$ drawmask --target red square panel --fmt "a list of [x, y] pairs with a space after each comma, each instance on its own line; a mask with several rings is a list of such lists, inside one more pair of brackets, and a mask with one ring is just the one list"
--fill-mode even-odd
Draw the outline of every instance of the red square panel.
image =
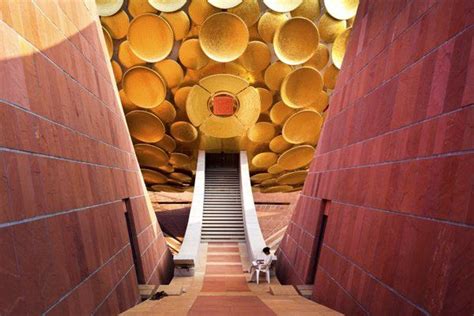
[[234, 102], [232, 97], [223, 95], [221, 96], [215, 96], [213, 99], [213, 114], [223, 116], [229, 116], [233, 114], [234, 113], [233, 104]]

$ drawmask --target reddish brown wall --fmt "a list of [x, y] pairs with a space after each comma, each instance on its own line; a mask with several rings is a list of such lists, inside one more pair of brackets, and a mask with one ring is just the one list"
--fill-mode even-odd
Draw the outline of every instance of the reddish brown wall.
[[152, 209], [146, 202], [141, 178], [108, 64], [102, 47], [101, 30], [96, 18], [94, 1], [41, 0], [29, 1], [0, 0], [0, 315], [38, 314], [48, 311], [53, 314], [114, 314], [135, 304], [138, 299], [137, 283], [125, 218], [125, 199], [130, 199], [145, 280], [152, 283], [168, 282], [172, 272], [171, 259]]
[[347, 314], [399, 314], [470, 315], [474, 313], [474, 275], [472, 267], [474, 260], [474, 151], [474, 55], [473, 40], [474, 2], [469, 0], [411, 1], [366, 1], [361, 2], [345, 59], [330, 105], [330, 112], [304, 189], [279, 252], [278, 274], [281, 280], [293, 284], [312, 283], [312, 268], [323, 208], [322, 201], [327, 199], [325, 210], [328, 220], [315, 281], [313, 296], [315, 300]]

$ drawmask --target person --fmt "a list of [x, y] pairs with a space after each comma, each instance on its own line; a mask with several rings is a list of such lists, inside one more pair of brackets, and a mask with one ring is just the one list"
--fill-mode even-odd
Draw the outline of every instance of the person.
[[273, 258], [269, 247], [266, 247], [262, 249], [262, 251], [264, 255], [262, 259], [258, 259], [253, 261], [251, 266], [250, 269], [250, 281], [248, 282], [255, 282], [254, 278], [257, 269], [270, 266], [272, 262]]

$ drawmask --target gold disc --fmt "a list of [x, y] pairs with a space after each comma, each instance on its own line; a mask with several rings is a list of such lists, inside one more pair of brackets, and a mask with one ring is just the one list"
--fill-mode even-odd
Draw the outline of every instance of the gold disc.
[[332, 64], [326, 68], [323, 76], [324, 80], [324, 86], [329, 89], [334, 89], [336, 84], [337, 78], [338, 75], [340, 70], [337, 68]]
[[323, 44], [319, 44], [317, 49], [315, 53], [313, 55], [308, 61], [304, 63], [304, 66], [307, 66], [315, 68], [318, 70], [322, 70], [327, 64], [329, 60], [329, 51], [327, 47]]
[[167, 182], [167, 177], [161, 173], [157, 171], [151, 169], [141, 168], [141, 170], [144, 180], [147, 185], [159, 184], [163, 184]]
[[118, 54], [118, 59], [121, 64], [126, 68], [130, 68], [137, 65], [145, 65], [146, 63], [145, 61], [136, 56], [130, 48], [129, 43], [128, 41], [124, 41], [119, 45]]
[[268, 169], [268, 173], [273, 174], [273, 175], [283, 173], [281, 172], [285, 171], [282, 167], [277, 164], [275, 164], [271, 166]]
[[131, 50], [140, 58], [148, 62], [157, 62], [166, 58], [170, 53], [173, 47], [174, 41], [174, 37], [172, 28], [164, 18], [156, 15], [147, 13], [134, 18], [130, 24], [127, 37]]
[[351, 18], [355, 16], [357, 11], [358, 3], [359, 5], [359, 0], [324, 0], [324, 5], [329, 14], [335, 18], [341, 20], [346, 20]]
[[113, 55], [113, 41], [111, 36], [105, 27], [102, 27], [104, 39], [106, 46], [106, 48], [109, 59], [112, 59]]
[[131, 15], [133, 17], [146, 13], [155, 13], [158, 11], [150, 5], [148, 1], [149, 0], [129, 0], [128, 3], [128, 11]]
[[118, 12], [122, 6], [124, 1], [125, 0], [96, 0], [95, 3], [96, 1], [97, 12], [99, 16], [111, 16]]
[[257, 168], [262, 169], [266, 169], [272, 165], [275, 164], [279, 156], [272, 152], [264, 152], [258, 154], [252, 158], [252, 165]]
[[260, 98], [260, 104], [261, 112], [266, 112], [269, 110], [273, 103], [273, 94], [268, 90], [264, 88], [257, 88], [258, 93]]
[[191, 158], [187, 155], [183, 153], [171, 153], [169, 162], [176, 168], [182, 168], [188, 166], [191, 162]]
[[308, 171], [304, 170], [299, 170], [301, 171], [296, 171], [285, 174], [280, 176], [277, 180], [278, 184], [283, 185], [299, 185], [303, 184], [305, 180], [308, 173]]
[[309, 145], [301, 145], [292, 148], [282, 153], [278, 159], [278, 165], [279, 165], [286, 170], [293, 170], [301, 168], [308, 165], [312, 161], [315, 149]]
[[287, 15], [270, 11], [266, 11], [260, 18], [258, 22], [258, 32], [263, 40], [268, 43], [273, 43], [273, 38], [276, 31], [283, 23], [289, 19]]
[[114, 76], [116, 83], [118, 83], [121, 81], [123, 72], [122, 71], [121, 66], [116, 61], [112, 60], [111, 63], [112, 68]]
[[225, 91], [235, 95], [247, 88], [249, 85], [247, 81], [238, 76], [227, 74], [217, 74], [215, 75], [207, 76], [199, 81], [199, 85], [211, 93], [215, 93]]
[[210, 58], [218, 62], [229, 62], [235, 60], [244, 53], [248, 44], [249, 38], [248, 28], [242, 19], [236, 15], [225, 12], [221, 12], [213, 15], [206, 19], [201, 28], [199, 39], [201, 47], [205, 54]]
[[200, 126], [212, 113], [209, 109], [208, 105], [211, 94], [206, 90], [199, 85], [195, 85], [190, 91], [187, 98], [186, 105], [186, 112], [191, 123], [196, 126]]
[[173, 152], [176, 148], [176, 143], [174, 139], [170, 136], [166, 134], [164, 136], [159, 142], [155, 143], [155, 145], [163, 149], [167, 152], [169, 153]]
[[171, 123], [175, 120], [176, 116], [176, 110], [174, 106], [167, 100], [164, 100], [161, 104], [156, 107], [152, 108], [151, 111], [160, 118], [160, 120], [164, 122], [165, 123]]
[[311, 67], [304, 66], [293, 71], [285, 77], [281, 86], [281, 97], [283, 102], [289, 107], [296, 108], [306, 107], [312, 104], [317, 100], [319, 91], [321, 91], [323, 87], [323, 81], [319, 71]]
[[129, 24], [129, 20], [128, 16], [125, 11], [122, 10], [114, 15], [106, 17], [101, 17], [101, 21], [102, 25], [106, 28], [113, 39], [119, 39], [124, 38], [127, 34]]
[[273, 186], [278, 184], [275, 178], [271, 178], [273, 179], [268, 179], [261, 182], [260, 185], [262, 187], [266, 187]]
[[273, 175], [269, 173], [259, 173], [250, 177], [251, 181], [254, 183], [260, 183], [265, 180], [270, 179], [274, 176]]
[[252, 142], [261, 143], [269, 143], [271, 140], [275, 135], [276, 131], [275, 127], [272, 123], [264, 122], [258, 122], [248, 130], [247, 135], [247, 136]]
[[127, 113], [134, 110], [139, 110], [140, 108], [133, 104], [128, 98], [125, 93], [123, 89], [122, 88], [119, 92], [120, 101], [121, 101], [124, 112], [125, 113]]
[[282, 83], [285, 77], [292, 71], [292, 67], [281, 62], [277, 61], [269, 66], [266, 70], [264, 75], [264, 79], [265, 83], [271, 90], [275, 91], [279, 91]]
[[166, 94], [166, 84], [159, 74], [153, 70], [143, 66], [137, 66], [126, 71], [123, 77], [123, 88], [130, 101], [141, 108], [153, 108], [160, 104], [164, 101]]
[[181, 67], [177, 62], [171, 59], [166, 59], [153, 65], [153, 69], [157, 71], [162, 77], [165, 81], [168, 88], [174, 88], [180, 84], [184, 77], [183, 69]]
[[297, 8], [302, 4], [303, 0], [263, 0], [264, 4], [269, 8], [274, 11], [283, 13], [285, 12], [289, 12], [296, 9]]
[[209, 2], [211, 5], [220, 9], [229, 9], [234, 7], [242, 3], [242, 0], [208, 0], [208, 4]]
[[251, 41], [242, 56], [239, 57], [238, 62], [243, 66], [249, 71], [254, 72], [258, 72], [263, 70], [267, 68], [270, 63], [271, 57], [271, 52], [269, 48], [265, 43], [258, 41]]
[[242, 136], [245, 132], [246, 128], [239, 120], [236, 116], [221, 117], [213, 115], [206, 120], [202, 123], [200, 127], [200, 131], [206, 135], [218, 138], [229, 138], [233, 137]]
[[193, 87], [186, 86], [188, 87], [182, 87], [177, 90], [174, 96], [174, 100], [176, 107], [184, 111], [186, 110], [186, 102], [189, 94], [192, 88]]
[[182, 121], [178, 121], [176, 122], [175, 122], [171, 125], [170, 130], [171, 134], [177, 141], [185, 143], [192, 142], [197, 139], [198, 135], [198, 133], [195, 127], [191, 124], [187, 122]]
[[305, 17], [311, 20], [314, 20], [320, 16], [320, 7], [319, 0], [303, 0], [302, 4], [292, 11], [291, 14], [292, 17], [300, 16]]
[[235, 115], [242, 124], [246, 127], [252, 126], [257, 122], [261, 108], [259, 93], [254, 87], [248, 87], [240, 92], [237, 96], [240, 105]]
[[176, 11], [180, 9], [186, 4], [186, 0], [148, 0], [149, 4], [153, 7], [159, 11], [166, 12], [172, 12]]
[[334, 66], [339, 69], [341, 68], [345, 53], [347, 45], [351, 32], [352, 28], [349, 28], [337, 36], [332, 47], [331, 55]]
[[339, 20], [335, 19], [331, 16], [326, 13], [320, 18], [318, 25], [318, 29], [322, 40], [328, 43], [333, 43], [336, 38], [340, 34], [346, 29], [347, 25], [345, 20]]
[[209, 63], [209, 59], [206, 54], [202, 50], [198, 39], [190, 39], [183, 42], [179, 50], [179, 59], [184, 66], [191, 69], [200, 69], [205, 66]]
[[169, 24], [173, 30], [175, 42], [181, 40], [189, 33], [190, 27], [190, 20], [186, 12], [182, 11], [178, 11], [171, 13], [161, 13], [161, 15]]
[[284, 125], [282, 131], [283, 136], [286, 141], [292, 144], [300, 144], [304, 143], [311, 144], [315, 145], [319, 138], [319, 134], [321, 130], [323, 122], [322, 116], [317, 112], [309, 109], [300, 111], [290, 116]]
[[309, 60], [318, 48], [319, 38], [318, 30], [315, 24], [309, 19], [302, 17], [295, 17], [285, 21], [275, 33], [273, 41], [276, 56], [283, 62], [290, 65], [299, 65]]
[[156, 146], [148, 144], [135, 144], [134, 149], [140, 166], [147, 167], [158, 167], [166, 165], [168, 161], [169, 157], [167, 153], [162, 149]]
[[171, 165], [170, 164], [166, 164], [166, 165], [158, 167], [159, 170], [163, 172], [168, 173], [174, 172], [174, 167]]
[[284, 139], [282, 135], [278, 135], [271, 140], [269, 146], [270, 150], [271, 150], [276, 153], [282, 153], [291, 148], [293, 145], [289, 143]]
[[291, 191], [293, 188], [292, 186], [284, 185], [276, 185], [278, 186], [273, 186], [269, 187], [261, 188], [260, 192], [263, 193], [272, 193], [287, 192]]
[[209, 4], [207, 0], [192, 0], [190, 4], [188, 9], [188, 13], [191, 19], [195, 24], [199, 25], [203, 24], [206, 19], [210, 16], [216, 13], [221, 11], [221, 10]]
[[297, 111], [296, 110], [285, 105], [284, 102], [280, 101], [273, 105], [273, 106], [270, 111], [270, 118], [272, 122], [276, 125], [283, 125], [286, 120], [293, 114]]
[[329, 104], [329, 97], [328, 93], [322, 90], [322, 91], [319, 92], [317, 100], [308, 107], [308, 108], [316, 110], [317, 112], [321, 114], [322, 113], [326, 110]]
[[248, 28], [249, 30], [249, 40], [252, 41], [263, 41], [263, 40], [258, 32], [258, 28], [256, 23]]
[[181, 182], [188, 183], [192, 181], [192, 177], [183, 173], [175, 172], [174, 172], [170, 174], [170, 177]]
[[160, 141], [164, 136], [165, 132], [165, 128], [163, 124], [159, 118], [155, 115], [149, 112], [141, 110], [137, 110], [127, 113], [126, 116], [127, 124], [129, 128], [130, 135], [136, 139], [143, 142], [150, 143], [154, 143]]
[[248, 27], [252, 26], [253, 25], [258, 21], [260, 14], [260, 7], [258, 1], [259, 0], [243, 0], [241, 4], [235, 7], [228, 10], [228, 12], [229, 12], [238, 16], [243, 20]]

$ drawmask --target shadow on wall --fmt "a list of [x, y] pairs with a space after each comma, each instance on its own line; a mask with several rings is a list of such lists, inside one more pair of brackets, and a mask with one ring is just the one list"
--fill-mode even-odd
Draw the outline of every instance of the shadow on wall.
[[102, 41], [95, 14], [81, 1], [50, 2], [46, 1], [0, 1], [0, 8], [0, 184], [0, 315], [39, 314], [89, 314], [94, 313], [115, 314], [136, 304], [139, 300], [137, 281], [155, 284], [166, 283], [172, 279], [173, 263], [145, 190], [110, 70], [102, 46]]

